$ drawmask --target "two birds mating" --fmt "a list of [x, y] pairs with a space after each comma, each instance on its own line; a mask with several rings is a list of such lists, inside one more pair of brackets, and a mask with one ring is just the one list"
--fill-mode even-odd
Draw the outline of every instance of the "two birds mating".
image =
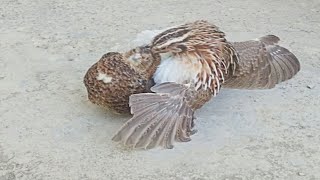
[[212, 98], [216, 96], [222, 87], [237, 89], [270, 89], [279, 83], [292, 78], [300, 69], [300, 64], [297, 58], [287, 49], [278, 45], [279, 38], [273, 35], [269, 35], [253, 40], [241, 42], [228, 42], [223, 32], [216, 26], [206, 21], [201, 20], [166, 29], [155, 35], [147, 44], [133, 49], [125, 53], [111, 52], [106, 54], [88, 70], [84, 78], [84, 82], [88, 92], [89, 100], [95, 104], [111, 109], [119, 113], [130, 113], [134, 116], [125, 123], [115, 135], [113, 140], [134, 148], [153, 148], [160, 145], [166, 148], [173, 148], [173, 141], [187, 142], [191, 140], [190, 136], [196, 132], [193, 128], [195, 118], [193, 113]]

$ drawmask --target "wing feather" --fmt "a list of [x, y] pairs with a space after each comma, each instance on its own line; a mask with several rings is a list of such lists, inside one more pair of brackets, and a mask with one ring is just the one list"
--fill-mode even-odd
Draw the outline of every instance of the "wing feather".
[[157, 146], [161, 146], [168, 149], [173, 148], [173, 143], [175, 140], [180, 141], [189, 141], [191, 135], [196, 131], [192, 131], [193, 117], [194, 112], [188, 104], [186, 92], [189, 88], [185, 85], [170, 83], [162, 83], [164, 84], [157, 85], [151, 88], [155, 93], [143, 93], [130, 96], [130, 104], [133, 117], [124, 124], [112, 139], [117, 142], [121, 142], [129, 147], [149, 149]]
[[234, 48], [237, 52], [239, 57], [238, 62], [236, 65], [236, 71], [228, 76], [224, 85], [224, 87], [228, 88], [243, 89], [269, 89], [275, 87], [275, 85], [290, 79], [300, 71], [300, 64], [298, 60], [294, 54], [287, 49], [278, 45], [277, 44], [280, 39], [276, 36], [272, 35], [267, 35], [255, 41], [251, 41], [239, 42], [231, 43]]

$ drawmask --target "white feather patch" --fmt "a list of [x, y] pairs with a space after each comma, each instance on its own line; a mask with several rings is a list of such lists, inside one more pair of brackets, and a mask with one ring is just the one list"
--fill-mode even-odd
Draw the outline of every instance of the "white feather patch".
[[103, 73], [99, 73], [97, 77], [96, 78], [97, 80], [101, 80], [105, 83], [110, 83], [112, 81], [112, 77], [108, 76], [108, 75]]
[[188, 83], [194, 81], [198, 73], [200, 72], [201, 68], [200, 66], [196, 66], [196, 65], [192, 63], [192, 60], [183, 59], [176, 57], [174, 57], [170, 54], [165, 54], [161, 55], [161, 63], [158, 67], [154, 75], [154, 80], [156, 84], [159, 84], [167, 82], [173, 82], [177, 83], [182, 84]]

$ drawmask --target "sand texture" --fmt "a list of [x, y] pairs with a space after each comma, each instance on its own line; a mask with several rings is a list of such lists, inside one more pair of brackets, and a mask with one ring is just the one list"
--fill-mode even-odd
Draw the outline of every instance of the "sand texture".
[[[48, 180], [107, 180], [134, 179], [223, 180], [320, 180], [320, 22], [320, 0], [301, 1], [293, 0], [245, 0], [241, 1], [223, 0], [164, 0], [158, 1], [144, 0], [119, 1], [115, 0], [1, 0], [0, 7], [0, 180]], [[82, 82], [85, 71], [105, 53], [111, 51], [123, 51], [129, 49], [132, 41], [139, 32], [148, 29], [160, 29], [198, 19], [206, 19], [220, 27], [227, 35], [229, 41], [238, 41], [252, 39], [268, 34], [278, 35], [281, 39], [281, 44], [291, 50], [300, 60], [302, 69], [295, 78], [270, 90], [252, 91], [223, 89], [219, 95], [197, 112], [196, 127], [198, 131], [189, 143], [175, 143], [175, 148], [171, 150], [155, 149], [148, 151], [130, 151], [112, 142], [111, 137], [116, 131], [129, 117], [114, 115], [97, 107], [88, 101], [85, 87]]]

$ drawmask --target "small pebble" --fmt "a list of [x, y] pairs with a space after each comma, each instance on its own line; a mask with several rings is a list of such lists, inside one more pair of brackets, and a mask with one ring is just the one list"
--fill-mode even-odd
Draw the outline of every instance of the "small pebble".
[[300, 176], [305, 176], [305, 174], [301, 172], [296, 173]]
[[314, 85], [307, 85], [307, 88], [312, 89], [316, 86]]

